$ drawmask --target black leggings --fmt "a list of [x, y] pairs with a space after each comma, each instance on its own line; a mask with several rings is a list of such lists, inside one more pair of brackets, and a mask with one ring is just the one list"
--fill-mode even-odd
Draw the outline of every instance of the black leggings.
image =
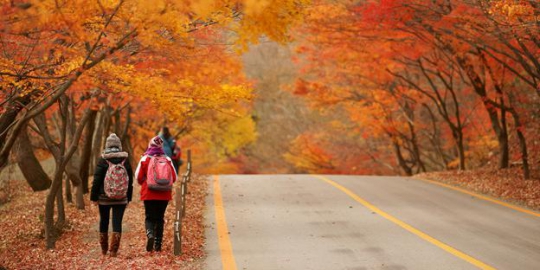
[[100, 219], [100, 226], [99, 230], [103, 233], [108, 232], [110, 213], [111, 207], [113, 214], [112, 218], [113, 232], [117, 232], [122, 233], [122, 222], [124, 213], [126, 208], [125, 203], [120, 205], [99, 205]]
[[163, 224], [164, 222], [164, 215], [169, 201], [167, 200], [146, 200], [145, 202], [144, 200], [145, 212], [145, 217], [146, 217], [145, 221], [149, 221], [156, 224]]

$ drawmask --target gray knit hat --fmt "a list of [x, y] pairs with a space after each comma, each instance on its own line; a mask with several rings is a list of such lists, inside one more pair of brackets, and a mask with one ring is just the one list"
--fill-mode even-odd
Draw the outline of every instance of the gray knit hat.
[[122, 147], [120, 139], [115, 133], [112, 133], [107, 137], [105, 147], [105, 152], [118, 152], [122, 151]]

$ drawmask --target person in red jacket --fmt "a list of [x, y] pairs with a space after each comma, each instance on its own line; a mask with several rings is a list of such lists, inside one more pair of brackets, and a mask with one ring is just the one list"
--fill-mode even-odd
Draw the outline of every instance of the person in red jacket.
[[171, 159], [167, 156], [163, 150], [163, 140], [158, 136], [151, 139], [147, 149], [140, 161], [135, 172], [136, 179], [141, 186], [141, 199], [144, 203], [145, 211], [145, 225], [147, 240], [146, 251], [161, 251], [164, 225], [164, 215], [169, 202], [172, 198], [172, 190], [164, 191], [157, 191], [148, 188], [148, 168], [152, 158], [161, 157], [166, 158], [168, 165], [169, 163], [173, 184], [176, 180], [177, 175]]

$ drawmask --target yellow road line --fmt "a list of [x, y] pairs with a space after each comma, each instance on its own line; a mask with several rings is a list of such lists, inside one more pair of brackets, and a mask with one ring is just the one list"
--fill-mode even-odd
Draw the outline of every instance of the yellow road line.
[[223, 270], [236, 270], [237, 268], [235, 261], [233, 252], [226, 221], [225, 214], [219, 181], [219, 176], [214, 174], [214, 181], [213, 185], [214, 191], [214, 201], [216, 220], [217, 227], [218, 241], [221, 255]]
[[530, 210], [508, 203], [483, 195], [472, 192], [461, 188], [442, 183], [436, 181], [418, 178], [413, 178], [423, 181], [451, 189], [457, 191], [476, 197], [480, 199], [488, 201], [502, 206], [510, 208], [517, 211], [521, 212], [538, 217], [540, 217], [540, 213]]
[[495, 269], [495, 268], [486, 264], [436, 239], [400, 220], [385, 212], [371, 204], [365, 200], [361, 198], [351, 191], [343, 186], [323, 176], [317, 175], [313, 175], [313, 176], [322, 180], [335, 187], [345, 193], [358, 202], [372, 211], [376, 213], [397, 225], [410, 232], [453, 255], [470, 263], [476, 266], [481, 269]]

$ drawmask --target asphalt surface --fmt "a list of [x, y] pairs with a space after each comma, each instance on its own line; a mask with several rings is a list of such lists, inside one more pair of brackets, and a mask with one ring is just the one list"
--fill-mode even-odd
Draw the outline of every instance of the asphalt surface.
[[[214, 186], [214, 178], [211, 184], [207, 203], [206, 224], [207, 250], [206, 269], [252, 269], [256, 270], [291, 269], [394, 269], [514, 269], [519, 270], [540, 269], [540, 217], [522, 212], [460, 192], [419, 180], [400, 177], [338, 176], [324, 176], [329, 180], [340, 185], [343, 189], [310, 175], [223, 175], [218, 177], [219, 191]], [[374, 208], [369, 208], [357, 200], [363, 200]], [[216, 202], [216, 191], [223, 201]]]

